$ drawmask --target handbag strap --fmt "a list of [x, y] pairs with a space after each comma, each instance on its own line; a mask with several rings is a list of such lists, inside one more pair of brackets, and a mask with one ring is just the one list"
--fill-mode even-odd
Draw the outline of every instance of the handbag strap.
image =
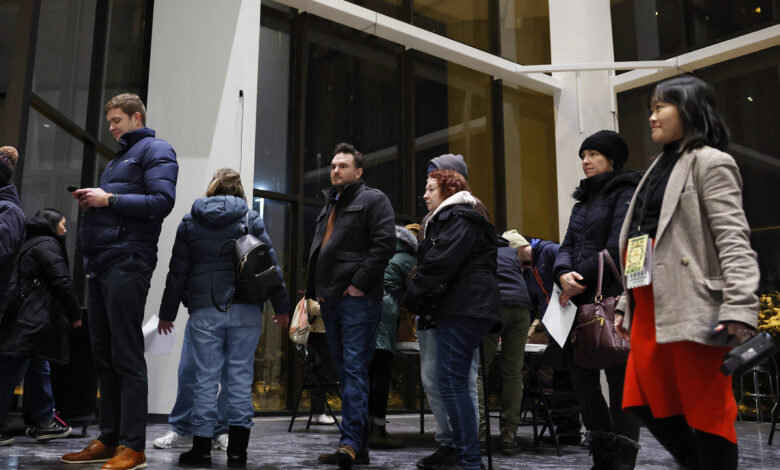
[[602, 285], [603, 281], [604, 259], [605, 257], [615, 277], [619, 282], [625, 292], [625, 287], [623, 279], [618, 270], [615, 263], [607, 249], [604, 249], [598, 253], [598, 281], [597, 286], [596, 299], [600, 300], [602, 297]]

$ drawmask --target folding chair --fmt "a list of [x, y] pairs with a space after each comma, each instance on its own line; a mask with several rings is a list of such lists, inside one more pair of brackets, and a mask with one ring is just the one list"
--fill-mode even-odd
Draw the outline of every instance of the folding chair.
[[[329, 390], [335, 390], [336, 394], [341, 398], [338, 381], [319, 381], [313, 369], [315, 362], [314, 356], [308, 344], [302, 345], [295, 344], [295, 348], [304, 365], [304, 378], [300, 387], [288, 429], [290, 433], [296, 418], [304, 390], [319, 391], [326, 392]], [[340, 432], [341, 429], [339, 421], [326, 399], [324, 403], [328, 413], [333, 419]], [[310, 427], [314, 410], [310, 409], [306, 427], [307, 431]]]

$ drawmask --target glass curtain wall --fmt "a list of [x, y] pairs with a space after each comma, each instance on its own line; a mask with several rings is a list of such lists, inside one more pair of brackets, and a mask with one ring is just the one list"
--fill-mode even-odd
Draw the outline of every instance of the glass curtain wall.
[[6, 99], [11, 83], [11, 74], [13, 58], [13, 53], [16, 40], [16, 27], [18, 16], [18, 0], [8, 1], [0, 1], [0, 129], [5, 129], [5, 105]]
[[[739, 166], [743, 182], [743, 203], [751, 230], [751, 244], [757, 252], [761, 271], [760, 292], [767, 293], [780, 289], [780, 211], [767, 208], [780, 199], [780, 189], [776, 183], [780, 178], [780, 135], [776, 130], [780, 114], [780, 46], [771, 48], [696, 71], [696, 75], [706, 81], [713, 87], [719, 109], [731, 132], [731, 142], [726, 151], [734, 157]], [[649, 165], [651, 159], [662, 150], [650, 140], [647, 104], [654, 85], [650, 85], [618, 94], [619, 127], [629, 143], [631, 155], [643, 157], [629, 160], [633, 168], [645, 170]]]

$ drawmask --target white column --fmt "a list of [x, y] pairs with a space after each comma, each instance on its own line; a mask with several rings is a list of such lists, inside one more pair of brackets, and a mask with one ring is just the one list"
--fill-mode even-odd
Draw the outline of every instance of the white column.
[[[158, 136], [169, 141], [176, 150], [179, 167], [176, 202], [173, 212], [166, 218], [158, 246], [159, 257], [146, 304], [146, 320], [158, 313], [177, 227], [183, 215], [189, 211], [194, 200], [202, 195], [215, 170], [222, 167], [231, 167], [241, 172], [244, 186], [250, 199], [254, 177], [254, 153], [260, 26], [260, 0], [163, 0], [155, 2], [147, 105], [149, 126], [157, 131]], [[188, 317], [186, 310], [181, 306], [176, 321], [176, 344], [170, 356], [147, 356], [149, 384], [149, 413], [169, 414], [176, 397], [178, 367], [183, 333]]]
[[[571, 195], [583, 175], [577, 153], [582, 140], [594, 132], [604, 129], [614, 130], [616, 125], [613, 117], [611, 92], [609, 85], [609, 72], [603, 71], [579, 72], [569, 72], [552, 73], [562, 83], [562, 90], [554, 94], [556, 137], [556, 152], [559, 226], [562, 241], [574, 201]], [[569, 63], [614, 62], [610, 8], [610, 0], [549, 0], [551, 47], [551, 60], [552, 64]]]

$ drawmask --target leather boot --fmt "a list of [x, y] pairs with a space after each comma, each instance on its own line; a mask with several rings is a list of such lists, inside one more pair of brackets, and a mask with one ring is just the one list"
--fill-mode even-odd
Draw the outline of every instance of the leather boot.
[[378, 425], [370, 422], [370, 427], [369, 444], [370, 448], [379, 449], [395, 449], [403, 447], [403, 440], [396, 438], [394, 438], [387, 433], [385, 425]]
[[591, 470], [634, 470], [638, 451], [641, 446], [635, 441], [627, 437], [617, 434], [609, 432], [594, 431], [590, 433], [589, 441], [590, 451], [593, 458], [594, 465]]
[[183, 466], [194, 467], [211, 467], [211, 449], [212, 439], [210, 438], [193, 435], [192, 440], [193, 444], [190, 450], [180, 455], [179, 460], [179, 464]]
[[247, 450], [250, 432], [250, 428], [247, 428], [239, 426], [229, 426], [229, 433], [227, 453], [227, 466], [233, 468], [246, 466], [247, 460]]

